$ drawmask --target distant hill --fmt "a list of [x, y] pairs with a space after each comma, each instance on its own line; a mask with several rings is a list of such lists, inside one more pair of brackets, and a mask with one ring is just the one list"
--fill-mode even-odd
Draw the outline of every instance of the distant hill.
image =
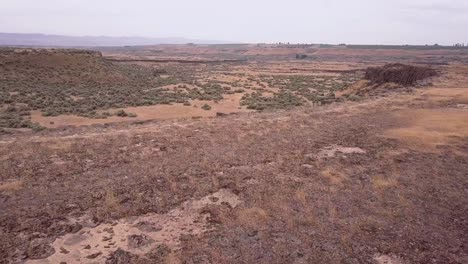
[[120, 37], [98, 36], [71, 36], [57, 35], [35, 34], [9, 33], [0, 33], [0, 46], [37, 46], [60, 47], [76, 47], [99, 46], [132, 46], [145, 45], [168, 44], [184, 44], [188, 43], [201, 44], [222, 44], [227, 42], [208, 40], [197, 40], [182, 38], [157, 38], [135, 37]]

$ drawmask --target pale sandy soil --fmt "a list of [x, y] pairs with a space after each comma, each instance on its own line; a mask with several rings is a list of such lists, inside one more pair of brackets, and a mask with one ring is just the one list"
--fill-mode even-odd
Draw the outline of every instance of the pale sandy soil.
[[[47, 128], [54, 128], [66, 126], [77, 126], [112, 123], [119, 122], [136, 121], [159, 120], [183, 118], [202, 117], [214, 117], [218, 113], [222, 113], [226, 114], [244, 112], [249, 112], [251, 111], [240, 107], [239, 101], [243, 94], [234, 94], [230, 95], [224, 95], [225, 99], [216, 104], [212, 101], [205, 101], [195, 100], [191, 101], [191, 106], [185, 106], [182, 104], [164, 105], [160, 105], [124, 108], [125, 112], [138, 114], [136, 118], [112, 116], [105, 119], [95, 119], [72, 115], [65, 115], [44, 117], [39, 111], [33, 111], [31, 115], [31, 120], [38, 123]], [[205, 103], [213, 107], [209, 110], [200, 109]], [[107, 112], [114, 112], [119, 109], [111, 109]]]
[[[27, 261], [26, 264], [51, 264], [60, 263], [64, 261], [68, 264], [90, 263], [104, 263], [111, 253], [119, 248], [132, 253], [144, 255], [152, 250], [156, 244], [164, 244], [175, 250], [179, 249], [180, 237], [184, 235], [200, 235], [213, 229], [209, 224], [209, 214], [200, 213], [203, 208], [210, 205], [219, 206], [226, 203], [233, 208], [237, 207], [241, 202], [239, 198], [229, 190], [222, 189], [217, 192], [198, 200], [189, 201], [165, 214], [158, 214], [152, 213], [136, 217], [131, 217], [106, 224], [96, 226], [92, 224], [88, 227], [84, 227], [79, 233], [66, 235], [54, 241], [53, 246], [56, 253], [45, 259]], [[73, 221], [82, 223], [91, 221], [84, 216]], [[97, 256], [92, 258], [93, 254]]]

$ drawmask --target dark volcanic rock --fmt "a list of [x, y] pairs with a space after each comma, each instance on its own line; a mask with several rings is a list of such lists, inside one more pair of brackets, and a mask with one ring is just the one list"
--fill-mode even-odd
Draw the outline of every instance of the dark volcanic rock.
[[407, 86], [413, 85], [418, 81], [437, 75], [437, 72], [433, 69], [428, 67], [424, 67], [416, 66], [395, 63], [393, 64], [387, 64], [382, 67], [371, 67], [367, 69], [365, 75], [365, 79], [369, 80], [373, 83], [377, 84], [388, 83], [395, 83]]

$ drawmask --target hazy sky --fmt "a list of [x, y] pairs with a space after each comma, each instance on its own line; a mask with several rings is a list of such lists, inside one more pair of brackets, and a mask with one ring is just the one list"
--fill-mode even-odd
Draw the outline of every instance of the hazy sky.
[[0, 0], [0, 32], [39, 33], [75, 35], [145, 36], [150, 37], [182, 37], [215, 40], [225, 40], [243, 42], [271, 42], [356, 43], [389, 44], [452, 44], [456, 42], [468, 42], [468, 0], [167, 0], [161, 1], [153, 0]]

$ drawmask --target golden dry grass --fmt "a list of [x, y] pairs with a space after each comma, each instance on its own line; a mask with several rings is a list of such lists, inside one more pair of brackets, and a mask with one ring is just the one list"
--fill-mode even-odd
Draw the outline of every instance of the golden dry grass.
[[253, 207], [249, 208], [245, 208], [238, 211], [237, 210], [236, 218], [237, 222], [246, 227], [254, 227], [263, 226], [267, 222], [269, 218], [268, 214], [264, 209], [256, 207]]
[[433, 150], [440, 145], [450, 145], [457, 142], [465, 137], [468, 137], [468, 111], [461, 109], [420, 109], [416, 110], [412, 109], [410, 110], [406, 110], [398, 113], [399, 117], [408, 122], [408, 125], [401, 127], [387, 130], [384, 135], [391, 138], [395, 138], [407, 143], [407, 145], [413, 148]]
[[343, 185], [344, 177], [342, 174], [343, 173], [338, 172], [332, 168], [328, 168], [322, 171], [322, 175], [327, 179], [328, 179], [331, 184], [334, 185], [340, 186]]
[[[209, 195], [220, 188], [233, 189], [241, 200], [239, 207], [224, 206], [200, 208], [210, 220], [209, 229], [201, 235], [182, 236], [182, 249], [169, 253], [165, 263], [191, 263], [193, 259], [200, 263], [339, 263], [344, 262], [371, 263], [375, 253], [403, 255], [409, 263], [426, 263], [431, 260], [443, 263], [456, 260], [458, 256], [449, 250], [462, 250], [463, 228], [456, 219], [464, 219], [463, 180], [466, 169], [464, 157], [456, 156], [455, 150], [463, 151], [467, 132], [466, 111], [456, 108], [448, 109], [446, 103], [436, 104], [427, 95], [420, 101], [413, 100], [422, 94], [402, 94], [397, 97], [390, 96], [371, 101], [332, 105], [318, 109], [296, 109], [291, 111], [231, 116], [215, 119], [167, 121], [131, 126], [116, 125], [105, 128], [70, 128], [65, 132], [52, 130], [22, 142], [7, 141], [2, 151], [6, 178], [39, 179], [37, 185], [26, 184], [6, 205], [5, 219], [18, 217], [0, 241], [0, 246], [12, 252], [0, 253], [0, 257], [13, 258], [35, 235], [37, 225], [50, 222], [60, 227], [63, 218], [71, 215], [67, 208], [71, 204], [78, 204], [80, 213], [89, 213], [99, 221], [108, 221], [160, 211], [170, 211], [176, 206], [199, 196]], [[343, 152], [323, 159], [315, 159], [321, 147], [338, 145], [353, 149], [362, 148], [366, 153]], [[439, 145], [450, 143], [444, 156], [425, 151]], [[61, 235], [49, 228], [42, 231], [52, 238]], [[17, 164], [28, 160], [18, 174]], [[15, 214], [20, 211], [31, 210], [34, 214]], [[202, 113], [213, 114], [217, 107], [213, 104], [214, 109]], [[22, 223], [33, 223], [27, 230]], [[304, 161], [311, 167], [304, 170]], [[40, 214], [45, 208], [50, 214]], [[26, 236], [18, 236], [20, 229]], [[429, 109], [414, 110], [421, 106]], [[10, 244], [19, 240], [18, 246]], [[422, 149], [411, 150], [408, 146]]]
[[57, 141], [51, 141], [47, 143], [47, 147], [54, 150], [67, 150], [71, 149], [74, 143], [73, 141], [59, 140], [55, 140]]
[[464, 104], [468, 104], [468, 88], [431, 88], [423, 92], [423, 95], [430, 97], [427, 99], [434, 101], [454, 101], [455, 103]]
[[15, 181], [10, 181], [2, 183], [0, 183], [0, 192], [9, 191], [17, 191], [21, 189], [22, 189], [23, 185], [23, 181], [21, 180], [13, 180]]
[[113, 191], [107, 190], [106, 193], [103, 198], [103, 203], [102, 210], [97, 213], [97, 215], [102, 216], [109, 216], [116, 213], [120, 213], [122, 212], [122, 208], [120, 205], [119, 200], [117, 196]]
[[375, 188], [380, 190], [392, 187], [397, 186], [397, 182], [396, 179], [390, 178], [385, 178], [382, 176], [379, 175], [372, 178], [372, 183]]
[[370, 82], [366, 80], [360, 80], [358, 81], [347, 88], [341, 91], [339, 91], [335, 92], [335, 96], [339, 97], [347, 95], [355, 94], [369, 86]]
[[295, 193], [296, 200], [300, 202], [302, 206], [307, 206], [307, 191], [302, 188], [300, 189], [298, 189]]

